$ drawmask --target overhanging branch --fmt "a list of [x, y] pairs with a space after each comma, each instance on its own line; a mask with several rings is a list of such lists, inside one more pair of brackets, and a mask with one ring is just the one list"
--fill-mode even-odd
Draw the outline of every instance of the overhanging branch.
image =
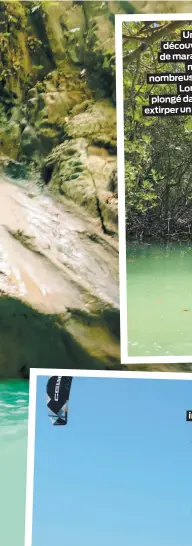
[[130, 53], [124, 56], [123, 61], [128, 61], [126, 62], [130, 63], [137, 59], [141, 54], [144, 51], [150, 46], [168, 34], [175, 31], [176, 30], [182, 26], [184, 26], [184, 21], [176, 21], [169, 23], [165, 26], [161, 27], [145, 40], [140, 46]]

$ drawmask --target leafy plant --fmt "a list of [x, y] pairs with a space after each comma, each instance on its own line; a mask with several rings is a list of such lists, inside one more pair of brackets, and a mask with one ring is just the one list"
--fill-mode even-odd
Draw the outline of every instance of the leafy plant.
[[[162, 94], [173, 95], [177, 94], [176, 86], [166, 82], [162, 87], [156, 84], [151, 85], [147, 84], [147, 73], [165, 72], [171, 73], [184, 71], [182, 63], [166, 63], [165, 68], [159, 66], [157, 60], [160, 47], [160, 41], [150, 40], [156, 30], [151, 22], [142, 23], [135, 22], [133, 23], [125, 23], [123, 27], [124, 79], [124, 124], [125, 146], [125, 175], [126, 197], [126, 222], [128, 238], [133, 237], [141, 237], [165, 238], [169, 236], [184, 238], [191, 232], [192, 220], [191, 182], [192, 176], [192, 144], [191, 140], [192, 126], [191, 118], [187, 116], [157, 117], [144, 117], [142, 111], [142, 106], [149, 104], [149, 96]], [[158, 24], [162, 28], [164, 33], [163, 40], [180, 39], [181, 22], [175, 23], [174, 28], [167, 30], [164, 21]], [[145, 49], [139, 48], [144, 43]]]

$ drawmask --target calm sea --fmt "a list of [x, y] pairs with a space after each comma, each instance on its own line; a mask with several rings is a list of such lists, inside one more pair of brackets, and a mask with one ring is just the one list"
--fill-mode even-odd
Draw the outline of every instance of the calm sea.
[[128, 249], [127, 261], [128, 315], [128, 333], [129, 345], [128, 350], [129, 356], [165, 356], [192, 355], [192, 244], [170, 245], [156, 245], [142, 246]]
[[0, 543], [4, 546], [24, 546], [25, 507], [26, 470], [27, 454], [27, 427], [28, 411], [29, 385], [28, 381], [15, 380], [11, 381], [0, 382], [0, 493]]

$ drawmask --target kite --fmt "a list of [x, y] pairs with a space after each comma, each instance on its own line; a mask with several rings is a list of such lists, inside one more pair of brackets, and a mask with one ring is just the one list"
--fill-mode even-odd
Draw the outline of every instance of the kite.
[[68, 405], [72, 381], [72, 377], [64, 376], [51, 376], [47, 383], [46, 393], [47, 401], [47, 405], [49, 412], [49, 416], [53, 425], [66, 425], [68, 421]]

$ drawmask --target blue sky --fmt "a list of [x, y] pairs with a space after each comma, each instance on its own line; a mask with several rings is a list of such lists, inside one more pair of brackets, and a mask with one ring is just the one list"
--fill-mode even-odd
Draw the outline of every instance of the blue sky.
[[148, 546], [191, 546], [192, 504], [192, 483], [191, 474], [192, 452], [192, 424], [185, 421], [185, 411], [192, 408], [192, 381], [134, 379], [75, 378], [72, 385], [69, 407], [69, 419], [67, 427], [54, 427], [48, 417], [45, 394], [48, 377], [37, 377], [37, 399], [34, 489], [33, 534], [32, 546], [52, 546], [56, 544], [70, 546]]

